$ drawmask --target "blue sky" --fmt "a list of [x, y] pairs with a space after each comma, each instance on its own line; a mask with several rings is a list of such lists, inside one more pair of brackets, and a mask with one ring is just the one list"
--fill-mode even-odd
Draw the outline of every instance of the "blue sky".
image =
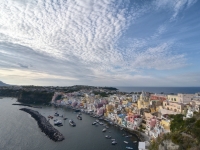
[[66, 86], [83, 84], [85, 85], [108, 86], [200, 86], [200, 8], [200, 0], [194, 0], [114, 0], [54, 0], [50, 1], [46, 0], [0, 0], [0, 80], [9, 84], [22, 85], [51, 85]]

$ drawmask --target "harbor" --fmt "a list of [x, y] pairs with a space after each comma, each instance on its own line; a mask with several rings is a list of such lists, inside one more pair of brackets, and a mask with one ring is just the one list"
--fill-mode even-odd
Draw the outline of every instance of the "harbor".
[[[77, 114], [80, 113], [68, 108], [63, 108], [51, 106], [42, 106], [42, 108], [30, 108], [39, 112], [43, 117], [53, 116], [53, 119], [49, 119], [49, 122], [66, 138], [61, 142], [55, 142], [49, 139], [38, 127], [37, 123], [30, 115], [18, 109], [25, 107], [20, 105], [12, 106], [16, 99], [11, 100], [11, 98], [2, 98], [1, 101], [0, 111], [2, 118], [0, 125], [5, 130], [1, 130], [0, 133], [5, 138], [1, 142], [0, 149], [8, 150], [13, 149], [24, 149], [35, 150], [33, 149], [41, 150], [45, 149], [52, 150], [57, 149], [61, 150], [70, 149], [79, 150], [83, 149], [92, 150], [113, 150], [126, 150], [126, 147], [131, 147], [135, 150], [137, 150], [138, 144], [132, 142], [138, 139], [133, 136], [128, 138], [122, 135], [127, 134], [125, 130], [120, 130], [120, 128], [108, 124], [108, 128], [106, 132], [102, 132], [104, 126], [99, 124], [98, 126], [94, 126], [91, 124], [97, 120], [97, 118], [90, 117], [90, 116], [82, 112], [82, 120], [77, 119]], [[63, 127], [54, 126], [54, 119], [62, 120]], [[75, 128], [70, 125], [69, 126], [69, 119], [72, 119], [76, 124]], [[112, 145], [112, 139], [115, 139], [117, 143], [116, 145]], [[105, 138], [106, 134], [113, 137], [109, 139]], [[59, 116], [56, 117], [54, 116], [55, 112], [58, 112]], [[128, 144], [124, 143], [126, 140]], [[62, 118], [68, 118], [65, 120]], [[104, 121], [98, 121], [105, 123]], [[11, 134], [6, 134], [9, 132]]]

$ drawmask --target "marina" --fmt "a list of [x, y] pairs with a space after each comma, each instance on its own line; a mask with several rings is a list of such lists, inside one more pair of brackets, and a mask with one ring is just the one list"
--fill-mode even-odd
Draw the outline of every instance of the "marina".
[[[0, 141], [0, 149], [9, 150], [14, 149], [45, 150], [43, 149], [53, 150], [57, 149], [62, 150], [69, 149], [78, 150], [82, 149], [93, 150], [113, 150], [126, 150], [126, 146], [132, 147], [136, 150], [138, 149], [138, 143], [132, 143], [138, 138], [134, 137], [128, 138], [122, 136], [123, 134], [130, 135], [124, 131], [121, 131], [119, 128], [109, 124], [105, 121], [101, 120], [102, 123], [109, 127], [110, 132], [106, 133], [102, 132], [103, 128], [106, 128], [102, 125], [94, 126], [91, 124], [98, 119], [89, 116], [88, 114], [82, 113], [83, 120], [77, 120], [77, 114], [79, 113], [74, 113], [74, 110], [67, 108], [63, 108], [51, 106], [42, 106], [42, 108], [30, 108], [37, 111], [47, 119], [49, 115], [54, 117], [48, 121], [66, 138], [62, 142], [56, 143], [48, 138], [45, 134], [41, 132], [36, 122], [30, 115], [19, 110], [19, 109], [25, 107], [20, 105], [12, 106], [12, 103], [16, 102], [16, 99], [6, 98], [1, 99], [0, 111], [1, 115], [2, 113], [0, 125], [4, 130], [0, 131], [1, 136], [4, 136], [3, 141]], [[64, 126], [54, 126], [54, 120], [56, 119], [61, 120], [63, 125]], [[72, 127], [69, 123], [70, 118], [76, 122], [76, 127]], [[111, 139], [104, 138], [106, 134], [112, 137]], [[112, 145], [113, 138], [118, 144]], [[56, 111], [60, 116], [53, 116]], [[124, 140], [128, 141], [130, 143], [125, 145]], [[8, 144], [4, 145], [9, 141], [13, 141]], [[69, 118], [66, 120], [62, 119], [64, 118]], [[64, 117], [60, 117], [62, 114]], [[16, 144], [18, 143], [24, 143], [22, 144]], [[11, 134], [6, 134], [9, 132]], [[79, 144], [76, 142], [79, 141]]]

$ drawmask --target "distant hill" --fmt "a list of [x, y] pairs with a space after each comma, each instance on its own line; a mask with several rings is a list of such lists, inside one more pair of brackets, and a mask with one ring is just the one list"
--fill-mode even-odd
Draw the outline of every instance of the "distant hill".
[[1, 81], [0, 82], [0, 86], [10, 86], [8, 84], [4, 83]]

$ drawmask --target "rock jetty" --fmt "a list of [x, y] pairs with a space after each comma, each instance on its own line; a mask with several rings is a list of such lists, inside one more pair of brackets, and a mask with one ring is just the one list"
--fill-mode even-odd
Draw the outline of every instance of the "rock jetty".
[[55, 142], [64, 140], [65, 139], [63, 135], [49, 123], [49, 121], [37, 111], [31, 109], [25, 108], [23, 108], [19, 109], [28, 113], [37, 121], [38, 125], [42, 132], [44, 132], [51, 140], [55, 141]]

